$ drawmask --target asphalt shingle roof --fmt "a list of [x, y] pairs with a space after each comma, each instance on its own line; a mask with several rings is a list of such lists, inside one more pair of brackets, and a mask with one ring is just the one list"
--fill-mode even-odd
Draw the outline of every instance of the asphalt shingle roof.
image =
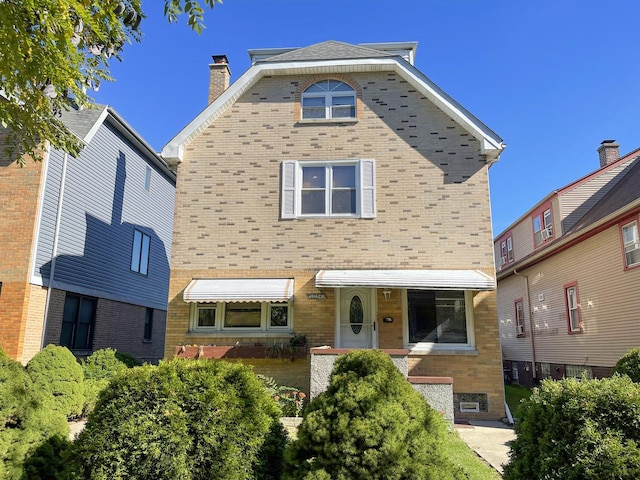
[[365, 47], [334, 41], [326, 41], [324, 42], [301, 48], [265, 59], [264, 62], [310, 61], [317, 60], [338, 60], [349, 59], [370, 58], [393, 57], [397, 55]]
[[87, 135], [100, 117], [105, 107], [101, 105], [96, 105], [93, 107], [80, 109], [76, 108], [62, 111], [60, 119], [65, 125], [68, 128], [81, 139], [85, 139]]

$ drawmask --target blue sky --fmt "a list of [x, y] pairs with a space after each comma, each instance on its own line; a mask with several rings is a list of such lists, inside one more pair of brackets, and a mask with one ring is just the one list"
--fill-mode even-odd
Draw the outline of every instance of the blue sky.
[[547, 194], [598, 168], [597, 148], [603, 139], [617, 139], [622, 154], [640, 146], [638, 114], [640, 109], [640, 42], [637, 31], [640, 1], [546, 0], [531, 2], [504, 0], [228, 0], [205, 13], [206, 30], [199, 36], [184, 25], [185, 19], [170, 26], [162, 16], [162, 2], [150, 0], [144, 4], [148, 18], [142, 24], [143, 42], [127, 46], [121, 63], [114, 60], [111, 71], [117, 82], [105, 84], [93, 96], [96, 101], [114, 107], [149, 144], [158, 151], [206, 106], [208, 89], [208, 66], [214, 53], [228, 56], [233, 82], [250, 67], [247, 50], [255, 48], [302, 47], [328, 40], [357, 43], [418, 41], [415, 66], [503, 138], [508, 147], [490, 171], [493, 227], [495, 236]]

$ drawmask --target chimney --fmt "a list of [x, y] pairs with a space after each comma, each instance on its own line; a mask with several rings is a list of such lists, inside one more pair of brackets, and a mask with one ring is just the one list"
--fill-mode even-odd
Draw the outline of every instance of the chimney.
[[616, 161], [620, 158], [619, 151], [619, 144], [614, 140], [603, 140], [598, 150], [600, 162], [600, 168], [604, 167]]
[[210, 69], [210, 80], [209, 87], [208, 104], [210, 104], [229, 87], [231, 73], [229, 69], [227, 57], [224, 55], [212, 55], [213, 63], [209, 65]]

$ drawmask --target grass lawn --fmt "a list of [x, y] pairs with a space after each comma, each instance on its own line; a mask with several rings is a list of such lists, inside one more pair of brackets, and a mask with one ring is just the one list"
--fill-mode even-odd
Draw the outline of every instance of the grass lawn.
[[450, 431], [447, 435], [443, 448], [447, 457], [455, 464], [460, 466], [467, 475], [468, 479], [479, 480], [499, 480], [502, 478], [500, 474], [483, 460], [461, 439], [456, 431]]
[[505, 394], [507, 403], [511, 412], [512, 416], [517, 418], [516, 412], [522, 399], [528, 399], [532, 392], [528, 387], [521, 386], [516, 384], [509, 384], [505, 386]]

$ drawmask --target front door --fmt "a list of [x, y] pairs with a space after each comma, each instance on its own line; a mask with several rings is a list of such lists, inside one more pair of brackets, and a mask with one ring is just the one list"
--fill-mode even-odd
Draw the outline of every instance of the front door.
[[376, 345], [375, 314], [371, 299], [375, 298], [372, 293], [372, 289], [366, 288], [340, 288], [340, 295], [339, 327], [340, 345], [341, 348], [372, 348]]

